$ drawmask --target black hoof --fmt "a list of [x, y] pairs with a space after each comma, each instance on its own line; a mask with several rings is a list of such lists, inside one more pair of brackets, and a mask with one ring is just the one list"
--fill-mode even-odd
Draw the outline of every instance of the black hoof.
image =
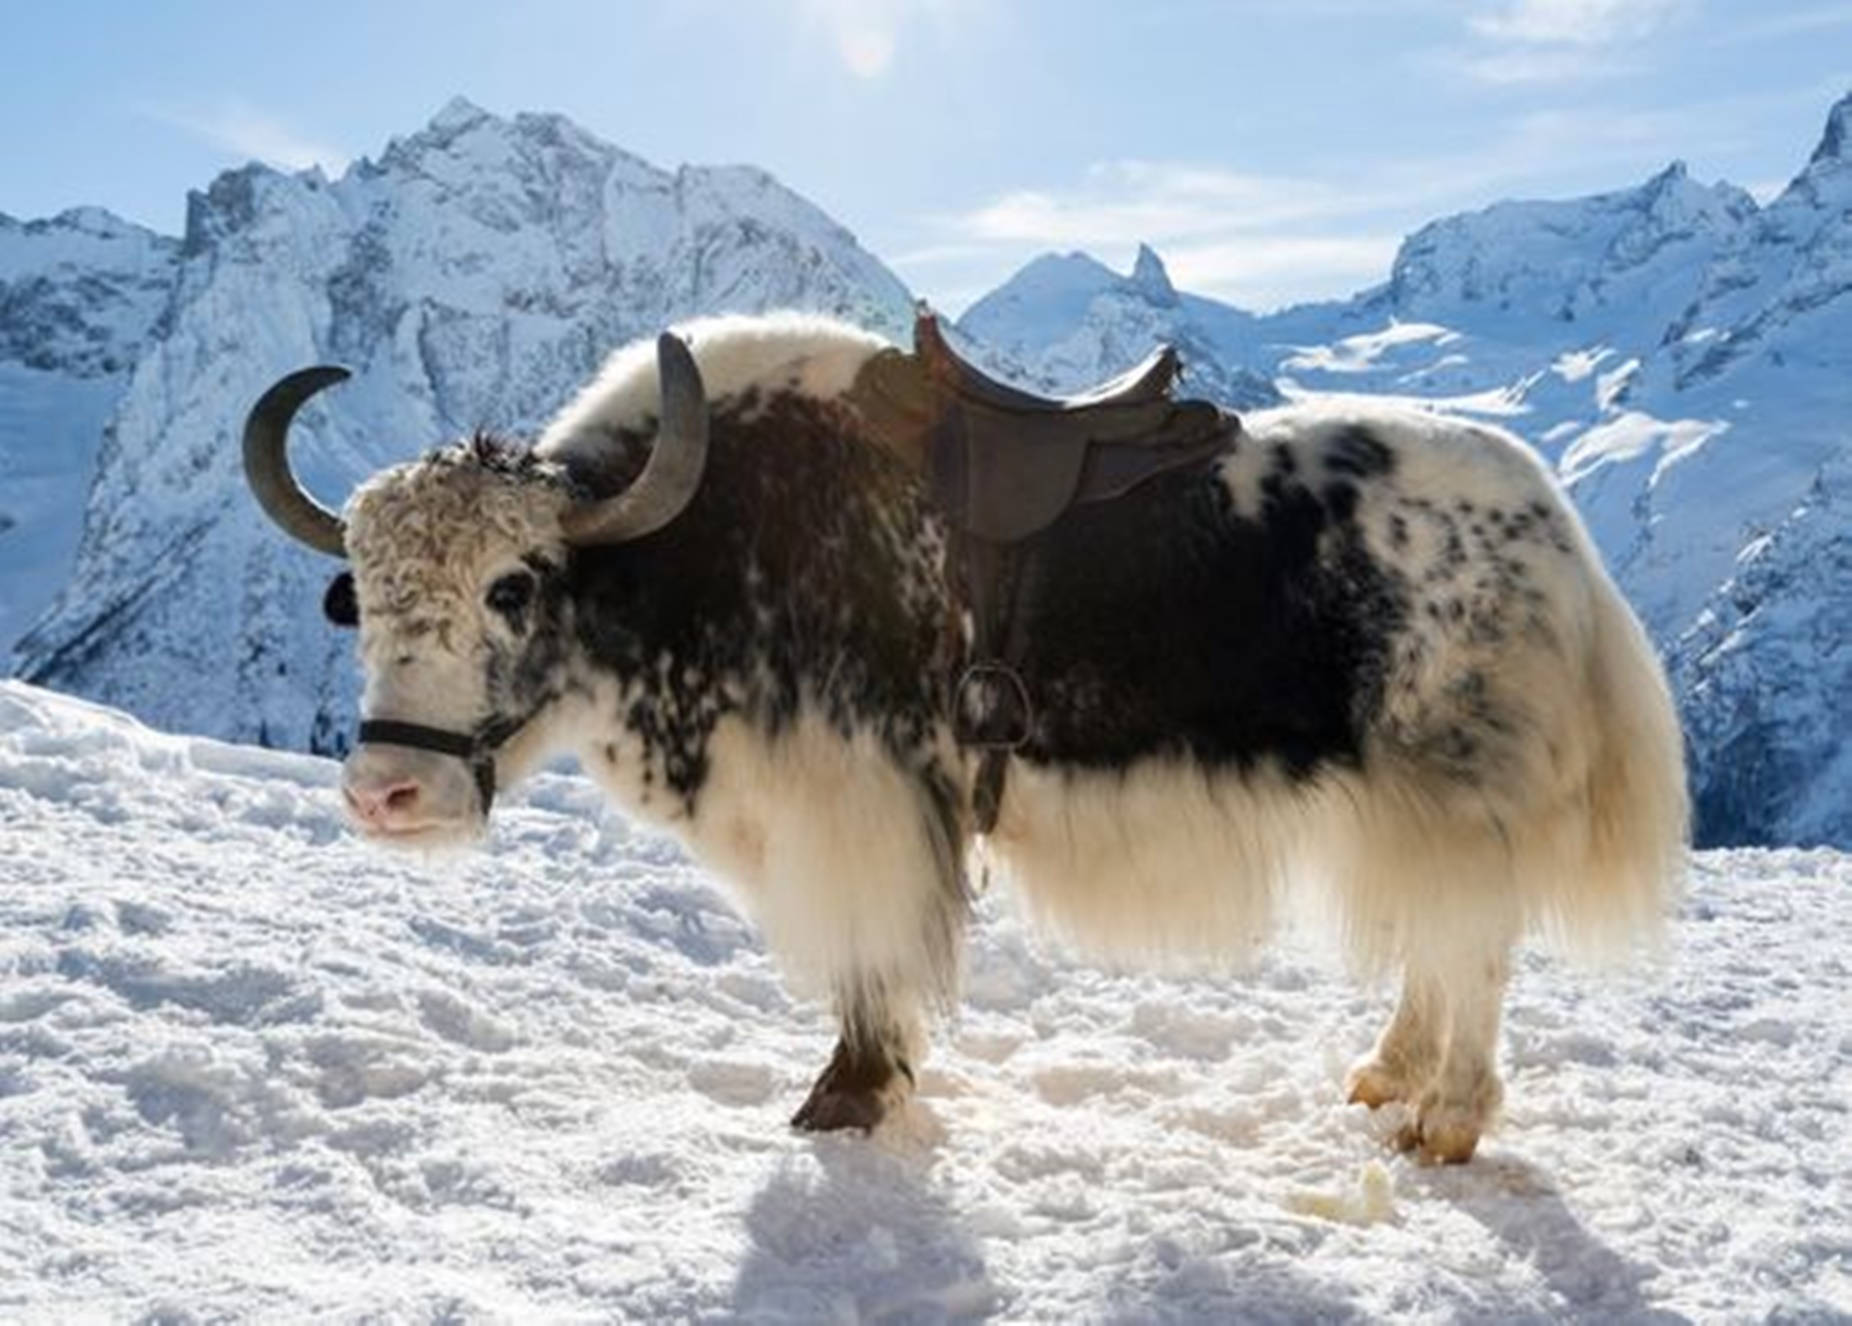
[[903, 1076], [910, 1085], [914, 1077], [909, 1066], [876, 1047], [851, 1050], [847, 1044], [839, 1041], [828, 1065], [791, 1121], [793, 1127], [810, 1133], [857, 1129], [868, 1133], [883, 1121], [894, 1091], [896, 1077]]
[[868, 1091], [841, 1091], [825, 1090], [821, 1081], [790, 1121], [792, 1126], [803, 1132], [823, 1132], [857, 1129], [867, 1133], [878, 1125], [885, 1115], [885, 1107], [878, 1092]]

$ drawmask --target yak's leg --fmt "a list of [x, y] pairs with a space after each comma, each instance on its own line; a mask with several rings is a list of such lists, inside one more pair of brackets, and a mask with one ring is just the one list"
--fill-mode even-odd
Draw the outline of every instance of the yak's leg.
[[864, 986], [852, 986], [837, 995], [841, 1032], [831, 1059], [791, 1122], [794, 1127], [807, 1131], [829, 1131], [850, 1128], [870, 1131], [909, 1096], [915, 1084], [914, 1066], [924, 1047], [923, 1023], [914, 999], [897, 999], [891, 994]]
[[1447, 1008], [1443, 986], [1437, 975], [1410, 961], [1405, 968], [1402, 993], [1392, 1020], [1382, 1032], [1372, 1052], [1353, 1066], [1346, 1081], [1348, 1101], [1375, 1108], [1392, 1101], [1415, 1102], [1439, 1069], [1447, 1034]]
[[1504, 1092], [1495, 1063], [1503, 999], [1509, 976], [1509, 954], [1503, 948], [1494, 955], [1449, 972], [1446, 994], [1452, 1030], [1438, 1074], [1419, 1098], [1416, 1119], [1405, 1139], [1428, 1162], [1461, 1163], [1471, 1159], [1481, 1136], [1497, 1114]]
[[[964, 840], [956, 784], [930, 766], [901, 781], [878, 765], [831, 789], [824, 832], [810, 832], [805, 839], [824, 845], [803, 879], [836, 882], [801, 895], [806, 905], [791, 911], [778, 931], [789, 938], [786, 951], [807, 951], [833, 996], [841, 1033], [832, 1057], [791, 1123], [807, 1131], [874, 1128], [913, 1091], [915, 1073], [926, 1047], [925, 1014], [934, 1005], [949, 1005], [954, 991], [968, 901], [962, 871]], [[884, 786], [897, 795], [879, 797]]]

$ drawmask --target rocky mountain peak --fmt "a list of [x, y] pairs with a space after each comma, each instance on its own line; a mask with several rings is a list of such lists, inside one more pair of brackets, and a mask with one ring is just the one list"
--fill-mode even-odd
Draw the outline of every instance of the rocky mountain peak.
[[275, 169], [252, 161], [244, 166], [222, 172], [203, 190], [189, 190], [183, 237], [183, 256], [192, 257], [206, 251], [229, 236], [252, 225], [258, 216], [263, 190], [270, 181], [281, 178]]
[[1840, 163], [1852, 161], [1852, 93], [1848, 93], [1831, 108], [1823, 135], [1808, 163], [1813, 166], [1828, 162]]
[[406, 137], [391, 139], [377, 161], [356, 163], [359, 172], [426, 176], [443, 185], [454, 185], [471, 176], [487, 179], [508, 174], [529, 175], [538, 170], [604, 169], [618, 154], [616, 149], [586, 132], [565, 117], [546, 113], [523, 113], [509, 119], [494, 114], [463, 97], [452, 97], [422, 129]]
[[493, 118], [489, 112], [463, 95], [455, 95], [428, 122], [427, 131], [435, 135], [453, 135], [466, 130], [484, 119]]
[[1155, 251], [1146, 244], [1140, 243], [1128, 284], [1134, 291], [1152, 303], [1164, 307], [1174, 306], [1178, 301], [1178, 294], [1171, 282], [1164, 264]]
[[1689, 171], [1687, 163], [1682, 159], [1674, 159], [1662, 170], [1650, 178], [1642, 188], [1642, 193], [1648, 196], [1655, 196], [1689, 179]]

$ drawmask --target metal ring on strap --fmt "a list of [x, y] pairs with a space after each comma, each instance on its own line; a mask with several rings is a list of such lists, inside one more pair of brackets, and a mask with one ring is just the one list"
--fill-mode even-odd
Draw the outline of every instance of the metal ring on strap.
[[[999, 661], [983, 661], [968, 665], [960, 676], [955, 692], [953, 709], [955, 738], [961, 745], [982, 750], [1015, 751], [1027, 742], [1033, 730], [1033, 712], [1028, 689], [1019, 672], [1010, 664]], [[1006, 697], [1017, 722], [1004, 733], [986, 730], [1004, 706], [997, 702]], [[997, 688], [982, 698], [976, 694], [977, 688]]]

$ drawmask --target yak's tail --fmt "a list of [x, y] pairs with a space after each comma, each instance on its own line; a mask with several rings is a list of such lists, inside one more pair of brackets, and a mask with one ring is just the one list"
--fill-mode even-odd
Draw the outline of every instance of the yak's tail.
[[1587, 679], [1592, 742], [1585, 791], [1576, 812], [1584, 819], [1582, 864], [1559, 878], [1542, 920], [1566, 948], [1591, 956], [1615, 956], [1643, 940], [1656, 940], [1679, 893], [1685, 869], [1690, 821], [1682, 736], [1672, 696], [1650, 639], [1607, 575], [1599, 572], [1593, 590], [1593, 623]]

